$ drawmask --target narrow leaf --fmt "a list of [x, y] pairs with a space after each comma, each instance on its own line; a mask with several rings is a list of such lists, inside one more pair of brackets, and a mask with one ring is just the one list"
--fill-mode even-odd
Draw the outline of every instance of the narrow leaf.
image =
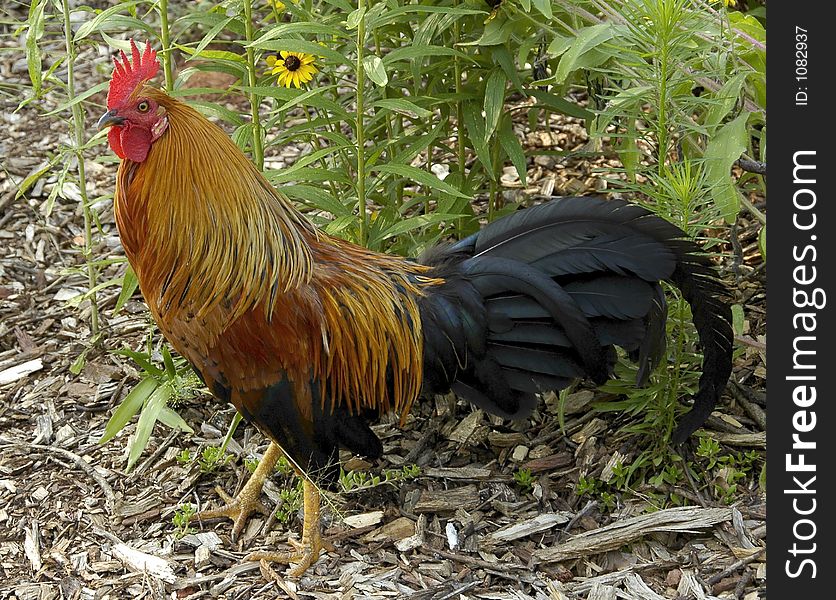
[[408, 100], [401, 98], [388, 98], [379, 100], [373, 103], [372, 107], [385, 109], [416, 117], [425, 118], [432, 116], [433, 112], [423, 108]]
[[166, 405], [173, 393], [172, 388], [168, 385], [160, 385], [153, 390], [141, 412], [137, 425], [135, 436], [130, 448], [126, 471], [130, 471], [147, 445], [160, 412]]
[[514, 166], [523, 185], [526, 185], [527, 163], [525, 154], [522, 146], [519, 140], [513, 131], [510, 115], [506, 113], [501, 119], [498, 133], [498, 137], [500, 144]]
[[43, 35], [44, 31], [44, 9], [46, 4], [46, 0], [38, 0], [32, 2], [30, 6], [28, 22], [28, 28], [25, 45], [26, 51], [27, 66], [35, 97], [39, 97], [42, 86], [42, 62], [39, 41]]
[[103, 444], [114, 438], [140, 409], [145, 401], [156, 388], [159, 383], [152, 377], [146, 377], [137, 384], [133, 388], [115, 410], [105, 427], [105, 431], [98, 443]]
[[134, 271], [129, 265], [124, 273], [123, 277], [121, 290], [112, 313], [114, 317], [121, 309], [136, 290], [138, 286], [138, 280]]
[[494, 68], [491, 72], [486, 82], [484, 102], [485, 120], [486, 127], [483, 138], [487, 141], [494, 132], [504, 105], [506, 78], [504, 73], [501, 68]]
[[476, 152], [477, 158], [484, 168], [489, 177], [495, 180], [495, 175], [493, 167], [489, 148], [485, 142], [485, 123], [482, 117], [480, 106], [475, 102], [465, 102], [464, 105], [465, 128], [468, 136]]
[[576, 68], [577, 63], [582, 56], [599, 45], [607, 41], [613, 37], [614, 33], [612, 25], [608, 23], [602, 23], [581, 30], [573, 41], [570, 47], [562, 56], [555, 74], [555, 78], [558, 83], [563, 83], [571, 72]]
[[186, 423], [184, 419], [175, 411], [167, 406], [161, 407], [161, 409], [157, 417], [159, 421], [170, 428], [175, 429], [188, 433], [194, 433], [193, 428]]
[[592, 112], [574, 103], [548, 92], [535, 89], [530, 89], [527, 94], [534, 96], [540, 102], [546, 106], [560, 113], [584, 119], [591, 119], [594, 115]]
[[[120, 13], [127, 9], [143, 2], [145, 0], [135, 0], [128, 2], [120, 2], [102, 11], [92, 19], [82, 24], [77, 31], [74, 37], [74, 41], [77, 42], [85, 38], [92, 33], [103, 27], [106, 21]], [[129, 47], [126, 45], [126, 49]]]
[[428, 172], [411, 166], [402, 164], [391, 163], [387, 164], [376, 165], [371, 169], [374, 171], [389, 173], [410, 179], [439, 191], [453, 195], [468, 198], [466, 196], [453, 187], [437, 178], [434, 174]]

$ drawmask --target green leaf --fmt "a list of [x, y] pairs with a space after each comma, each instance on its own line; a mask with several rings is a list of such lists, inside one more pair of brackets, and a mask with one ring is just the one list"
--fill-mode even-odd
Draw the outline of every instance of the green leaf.
[[205, 49], [217, 36], [220, 32], [224, 30], [233, 19], [231, 16], [222, 20], [215, 24], [205, 35], [194, 49], [192, 57], [196, 55], [200, 56]]
[[383, 62], [388, 65], [394, 62], [403, 61], [433, 56], [457, 56], [472, 62], [476, 62], [473, 58], [459, 51], [449, 48], [432, 45], [411, 45], [399, 48], [390, 52], [383, 58]]
[[[326, 24], [308, 21], [302, 21], [300, 22], [282, 23], [277, 25], [271, 26], [266, 33], [252, 42], [248, 47], [260, 48], [266, 42], [281, 38], [288, 34], [322, 35], [324, 36], [344, 38], [348, 37], [347, 33], [342, 29]], [[292, 51], [293, 48], [286, 48]]]
[[574, 38], [555, 35], [548, 47], [547, 52], [550, 56], [556, 57], [560, 56], [570, 48]]
[[503, 45], [499, 45], [491, 47], [493, 59], [500, 65], [508, 79], [520, 93], [524, 93], [523, 86], [512, 57], [507, 47]]
[[494, 171], [489, 148], [485, 141], [485, 123], [481, 113], [481, 106], [474, 101], [469, 101], [464, 103], [463, 110], [464, 113], [465, 127], [468, 136], [476, 152], [478, 160], [483, 166], [487, 174], [493, 180], [497, 179]]
[[125, 471], [130, 471], [147, 445], [153, 430], [155, 424], [161, 411], [166, 405], [173, 394], [173, 390], [170, 385], [158, 385], [152, 392], [148, 398], [141, 413], [137, 424], [135, 436], [130, 447], [128, 461]]
[[135, 273], [130, 265], [126, 269], [123, 277], [121, 290], [116, 302], [112, 315], [115, 316], [130, 298], [136, 290], [138, 286], [138, 280]]
[[104, 433], [98, 442], [99, 444], [103, 444], [114, 438], [140, 409], [146, 400], [159, 384], [153, 377], [146, 377], [136, 384], [116, 409], [106, 425]]
[[496, 16], [485, 25], [482, 35], [476, 41], [459, 43], [460, 46], [491, 46], [505, 43], [510, 39], [517, 21], [506, 18], [505, 12], [499, 11]]
[[335, 86], [328, 86], [326, 87], [315, 87], [304, 92], [297, 90], [290, 90], [293, 97], [280, 106], [276, 112], [280, 112], [288, 110], [298, 105], [306, 106], [306, 105], [327, 110], [342, 119], [348, 119], [349, 117], [345, 110], [340, 106], [329, 99], [323, 97], [325, 90]]
[[483, 10], [445, 5], [441, 6], [436, 6], [421, 4], [409, 4], [387, 10], [379, 16], [371, 17], [367, 24], [369, 30], [376, 29], [387, 24], [399, 21], [401, 16], [408, 13], [442, 13], [445, 15], [454, 15], [458, 17], [469, 15], [488, 15], [487, 11]]
[[28, 26], [25, 45], [26, 49], [27, 66], [35, 97], [39, 97], [41, 92], [42, 84], [42, 62], [39, 41], [43, 35], [45, 18], [44, 11], [46, 4], [46, 0], [36, 0], [31, 3], [29, 11]]
[[614, 33], [613, 26], [609, 23], [603, 23], [582, 29], [574, 39], [569, 48], [562, 56], [555, 74], [555, 79], [557, 83], [563, 83], [571, 72], [576, 69], [580, 58], [585, 54], [589, 52], [599, 45], [609, 40], [613, 37]]
[[732, 323], [732, 328], [735, 334], [742, 335], [744, 328], [744, 310], [742, 306], [738, 304], [731, 305]]
[[121, 355], [130, 358], [142, 369], [148, 374], [156, 377], [160, 377], [165, 373], [151, 362], [150, 361], [150, 356], [145, 353], [137, 352], [126, 348], [115, 351], [115, 354]]
[[[145, 0], [135, 0], [128, 2], [120, 2], [102, 11], [92, 19], [82, 24], [77, 31], [74, 37], [75, 42], [80, 41], [99, 29], [104, 27], [104, 24], [112, 17], [123, 17], [116, 13], [122, 13], [125, 9], [130, 8], [142, 3]], [[126, 42], [119, 48], [128, 52], [129, 44]]]
[[376, 84], [381, 87], [386, 85], [388, 82], [388, 76], [382, 60], [377, 55], [371, 55], [363, 57], [363, 65], [365, 74]]
[[551, 4], [552, 0], [532, 0], [533, 4], [538, 11], [550, 21], [553, 17], [552, 9]]
[[749, 113], [744, 112], [735, 119], [721, 127], [708, 144], [704, 155], [706, 179], [713, 199], [728, 223], [733, 223], [739, 211], [740, 198], [730, 172], [733, 164], [746, 149], [748, 140], [747, 122]]
[[377, 233], [370, 241], [370, 245], [377, 243], [389, 238], [446, 221], [452, 221], [463, 215], [455, 215], [436, 213], [431, 214], [418, 215], [399, 220], [399, 221]]
[[189, 61], [193, 58], [203, 58], [211, 60], [223, 60], [240, 63], [245, 63], [245, 58], [241, 55], [230, 51], [220, 50], [210, 50], [204, 49], [198, 52], [196, 50], [184, 45], [174, 43], [173, 46], [177, 48], [189, 56]]
[[172, 381], [176, 379], [177, 375], [177, 371], [168, 346], [162, 345], [161, 352], [165, 368], [167, 378]]
[[515, 168], [522, 184], [526, 186], [527, 163], [525, 154], [522, 146], [519, 140], [513, 131], [510, 115], [506, 112], [501, 119], [498, 132], [498, 139], [503, 149], [508, 156]]
[[433, 112], [423, 108], [408, 100], [401, 98], [389, 98], [378, 100], [371, 105], [376, 108], [382, 108], [410, 116], [425, 118], [432, 116]]
[[110, 81], [103, 81], [98, 84], [86, 90], [72, 99], [61, 104], [56, 108], [48, 112], [42, 113], [46, 116], [51, 116], [61, 112], [85, 100], [89, 97], [105, 89], [109, 86]]
[[308, 183], [326, 182], [331, 181], [347, 185], [351, 185], [355, 182], [347, 176], [343, 170], [309, 167], [293, 168], [297, 166], [295, 165], [289, 173], [289, 169], [283, 169], [279, 171], [273, 170], [268, 170], [263, 173], [268, 180], [274, 186], [293, 181], [304, 181]]
[[748, 73], [738, 73], [724, 84], [721, 89], [712, 95], [711, 99], [712, 103], [706, 113], [704, 125], [711, 131], [725, 119], [741, 99], [741, 90], [743, 85], [746, 80]]
[[205, 114], [211, 115], [236, 126], [243, 124], [243, 120], [240, 114], [219, 104], [206, 101], [192, 101], [188, 104], [198, 109]]
[[70, 372], [74, 375], [80, 374], [84, 367], [86, 362], [86, 358], [87, 350], [85, 350], [78, 355], [69, 368]]
[[26, 177], [19, 185], [15, 197], [15, 201], [25, 194], [27, 190], [31, 187], [54, 166], [54, 162], [48, 162], [43, 164], [37, 169]]
[[281, 189], [289, 198], [299, 200], [312, 207], [318, 210], [332, 213], [335, 217], [346, 216], [352, 215], [352, 209], [346, 206], [330, 194], [317, 187], [301, 184], [296, 185], [284, 185]]
[[346, 29], [351, 30], [356, 29], [362, 21], [366, 13], [366, 7], [364, 6], [354, 10], [347, 16], [346, 21]]
[[434, 174], [408, 165], [391, 163], [387, 164], [376, 165], [371, 169], [374, 171], [388, 173], [396, 175], [413, 180], [423, 185], [451, 195], [469, 198], [453, 187], [439, 179]]
[[548, 92], [542, 90], [532, 89], [527, 91], [528, 94], [535, 97], [539, 102], [552, 109], [560, 113], [583, 119], [590, 119], [594, 117], [594, 113], [574, 103]]
[[304, 180], [307, 178], [303, 175], [302, 171], [306, 166], [324, 157], [337, 152], [349, 146], [332, 145], [312, 153], [306, 155], [301, 158], [292, 166], [283, 169], [271, 178], [274, 183], [284, 182], [292, 180], [297, 177], [300, 180]]
[[485, 120], [486, 125], [484, 135], [486, 141], [490, 138], [495, 129], [504, 106], [506, 79], [505, 75], [501, 68], [494, 68], [491, 72], [486, 82], [484, 102]]
[[192, 429], [177, 412], [167, 406], [161, 408], [157, 418], [160, 422], [172, 429], [178, 429], [181, 431], [188, 433], [194, 433], [193, 427]]

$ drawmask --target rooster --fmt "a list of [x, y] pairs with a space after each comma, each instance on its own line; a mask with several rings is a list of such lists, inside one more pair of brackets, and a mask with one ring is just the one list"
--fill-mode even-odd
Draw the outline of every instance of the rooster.
[[486, 411], [509, 419], [523, 419], [534, 410], [539, 391], [560, 390], [581, 377], [601, 385], [611, 375], [618, 345], [638, 364], [638, 386], [645, 382], [664, 354], [666, 305], [660, 281], [676, 284], [690, 305], [703, 352], [703, 370], [692, 409], [680, 420], [672, 439], [681, 443], [706, 420], [730, 376], [732, 337], [726, 294], [708, 260], [681, 230], [643, 208], [623, 201], [580, 197], [554, 200], [499, 219], [465, 240], [435, 248], [416, 261], [377, 253], [318, 231], [281, 192], [273, 188], [226, 134], [195, 110], [149, 84], [160, 66], [149, 44], [142, 53], [131, 40], [131, 58], [115, 59], [105, 113], [98, 122], [120, 162], [114, 198], [115, 218], [123, 246], [151, 312], [164, 337], [189, 361], [213, 395], [233, 406], [274, 443], [237, 500], [224, 495], [229, 506], [202, 515], [233, 517], [237, 534], [251, 511], [263, 509], [258, 497], [264, 480], [282, 452], [303, 476], [304, 504], [303, 536], [293, 552], [255, 557], [294, 563], [293, 575], [304, 573], [326, 546], [319, 527], [319, 487], [337, 478], [339, 447], [375, 459], [383, 447], [368, 422], [388, 410], [403, 417], [419, 397], [451, 391]]

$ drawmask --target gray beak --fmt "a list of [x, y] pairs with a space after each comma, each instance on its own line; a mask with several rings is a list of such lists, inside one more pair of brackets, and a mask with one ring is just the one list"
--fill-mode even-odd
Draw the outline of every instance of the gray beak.
[[99, 120], [97, 124], [97, 129], [100, 130], [115, 125], [120, 125], [124, 122], [124, 118], [117, 115], [116, 108], [105, 113]]

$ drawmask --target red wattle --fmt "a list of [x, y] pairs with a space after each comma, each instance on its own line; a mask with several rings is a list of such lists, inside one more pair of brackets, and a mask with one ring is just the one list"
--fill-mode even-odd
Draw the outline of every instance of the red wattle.
[[126, 126], [114, 126], [109, 130], [108, 135], [110, 145], [114, 152], [122, 159], [128, 159], [135, 162], [143, 162], [146, 158], [151, 146], [152, 140], [152, 133], [146, 129], [128, 125]]

